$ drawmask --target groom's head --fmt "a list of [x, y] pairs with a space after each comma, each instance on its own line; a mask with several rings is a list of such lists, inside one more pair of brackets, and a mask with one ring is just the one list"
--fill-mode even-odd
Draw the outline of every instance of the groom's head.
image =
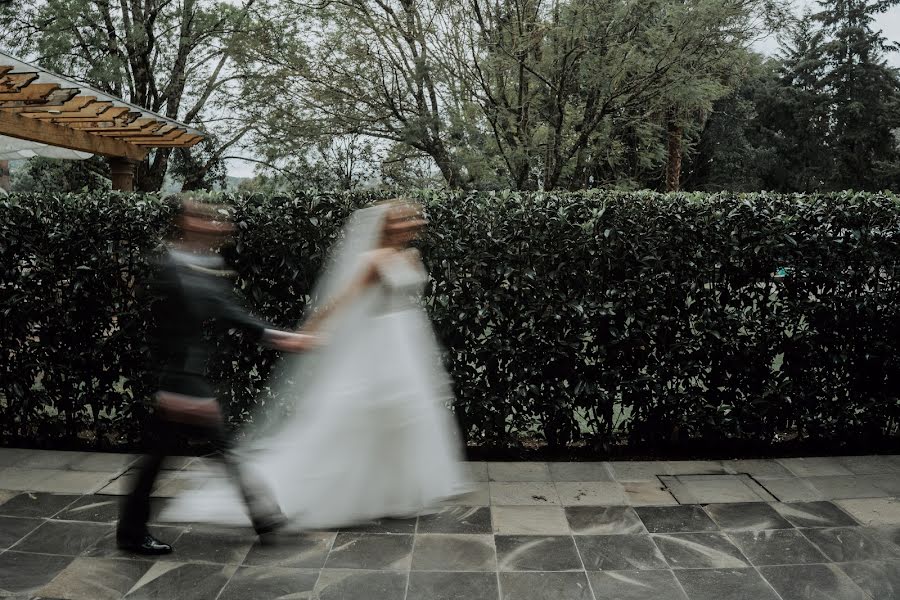
[[227, 210], [223, 206], [199, 202], [190, 198], [183, 198], [180, 202], [176, 223], [181, 233], [181, 239], [186, 243], [198, 246], [206, 246], [211, 249], [215, 249], [225, 241], [234, 231], [234, 225]]

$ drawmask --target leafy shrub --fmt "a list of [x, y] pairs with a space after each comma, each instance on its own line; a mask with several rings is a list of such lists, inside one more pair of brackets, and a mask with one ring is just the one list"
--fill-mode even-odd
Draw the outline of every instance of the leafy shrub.
[[[898, 282], [900, 203], [895, 195], [848, 193], [816, 196], [651, 194], [598, 192], [551, 194], [419, 192], [432, 224], [420, 247], [434, 279], [425, 298], [456, 385], [456, 413], [471, 446], [516, 447], [535, 439], [555, 449], [580, 445], [598, 449], [625, 442], [647, 450], [674, 442], [739, 440], [770, 445], [787, 439], [844, 441], [885, 439], [898, 430]], [[149, 299], [139, 291], [169, 221], [172, 204], [152, 196], [130, 196], [107, 193], [51, 196], [19, 195], [0, 201], [0, 349], [0, 438], [8, 442], [129, 447], [139, 440], [153, 383], [146, 347]], [[283, 327], [300, 321], [311, 285], [341, 224], [353, 209], [375, 198], [303, 192], [292, 196], [231, 197], [239, 233], [225, 253], [240, 274], [235, 286], [255, 312]], [[210, 368], [234, 422], [246, 420], [256, 403], [275, 401], [265, 384], [277, 355], [228, 335]]]

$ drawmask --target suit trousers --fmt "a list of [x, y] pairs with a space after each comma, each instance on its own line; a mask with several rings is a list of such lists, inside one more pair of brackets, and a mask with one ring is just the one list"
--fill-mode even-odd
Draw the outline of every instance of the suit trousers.
[[226, 472], [239, 489], [256, 533], [267, 533], [284, 522], [284, 516], [268, 487], [241, 466], [238, 458], [234, 453], [223, 423], [219, 421], [202, 425], [177, 422], [168, 419], [156, 413], [153, 426], [157, 431], [156, 439], [149, 453], [139, 461], [138, 474], [133, 488], [122, 504], [118, 528], [118, 536], [133, 539], [142, 537], [148, 533], [147, 524], [150, 517], [150, 497], [165, 459], [174, 453], [170, 440], [186, 435], [194, 439], [210, 441], [215, 446], [218, 458], [223, 462]]

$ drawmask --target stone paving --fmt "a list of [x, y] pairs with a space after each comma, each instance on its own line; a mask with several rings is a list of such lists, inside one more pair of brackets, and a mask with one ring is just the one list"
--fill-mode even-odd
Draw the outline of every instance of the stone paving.
[[[80, 600], [132, 599], [251, 600], [297, 599], [342, 600], [898, 600], [900, 592], [900, 456], [807, 458], [769, 460], [582, 463], [469, 463], [476, 490], [431, 515], [407, 520], [384, 520], [346, 529], [290, 534], [278, 546], [260, 546], [248, 530], [198, 526], [153, 526], [155, 535], [175, 545], [175, 554], [152, 561], [117, 550], [113, 539], [119, 496], [127, 487], [136, 456], [0, 449], [0, 598]], [[158, 502], [184, 488], [199, 471], [213, 469], [203, 459], [175, 459], [157, 487]]]

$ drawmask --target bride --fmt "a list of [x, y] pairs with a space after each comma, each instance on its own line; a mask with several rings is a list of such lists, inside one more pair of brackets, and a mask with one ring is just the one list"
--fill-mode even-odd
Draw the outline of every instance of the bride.
[[[297, 381], [287, 391], [297, 408], [272, 437], [248, 446], [247, 466], [267, 480], [288, 519], [305, 528], [335, 527], [387, 516], [411, 516], [464, 491], [457, 432], [446, 407], [452, 399], [448, 377], [440, 366], [438, 349], [426, 313], [417, 302], [428, 277], [417, 251], [408, 245], [426, 224], [419, 206], [396, 200], [357, 211], [345, 227], [344, 236], [314, 294], [313, 310], [303, 328], [306, 333], [321, 334], [327, 343], [309, 358], [298, 358], [288, 366], [287, 380]], [[160, 518], [165, 521], [249, 524], [241, 500], [230, 487], [212, 478], [207, 486], [182, 494], [169, 505]]]

